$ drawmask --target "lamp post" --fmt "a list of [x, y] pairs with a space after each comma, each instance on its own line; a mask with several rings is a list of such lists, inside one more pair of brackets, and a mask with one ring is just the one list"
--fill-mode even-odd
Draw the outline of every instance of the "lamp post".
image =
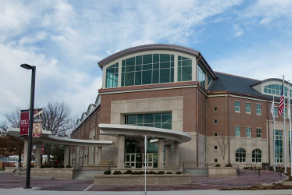
[[31, 69], [32, 71], [31, 84], [31, 88], [30, 107], [30, 112], [29, 116], [30, 120], [29, 121], [29, 127], [28, 144], [27, 163], [26, 180], [26, 187], [23, 188], [26, 189], [30, 189], [30, 179], [31, 165], [31, 161], [32, 143], [32, 136], [33, 124], [34, 106], [34, 102], [35, 84], [35, 80], [36, 68], [37, 67], [26, 64], [21, 64], [20, 66], [23, 68], [30, 70]]

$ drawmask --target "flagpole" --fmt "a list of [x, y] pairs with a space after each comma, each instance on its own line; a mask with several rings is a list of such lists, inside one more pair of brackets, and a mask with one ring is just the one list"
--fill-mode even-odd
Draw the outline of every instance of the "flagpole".
[[[272, 114], [273, 120], [273, 131], [274, 137], [273, 135], [274, 143], [274, 174], [276, 171], [276, 141], [275, 137], [276, 139], [275, 130], [275, 114], [273, 109], [273, 116]], [[273, 97], [272, 107], [274, 107], [274, 94]]]
[[145, 195], [147, 195], [147, 189], [146, 188], [147, 184], [146, 175], [148, 174], [146, 172], [147, 168], [146, 170], [147, 165], [147, 161], [146, 157], [147, 153], [147, 136], [145, 133], [144, 144], [144, 161], [145, 175]]
[[289, 110], [288, 111], [289, 115], [288, 113], [289, 121], [289, 125], [290, 141], [290, 174], [292, 177], [292, 169], [291, 171], [292, 167], [292, 143], [291, 136], [292, 138], [291, 129], [291, 101], [290, 90], [288, 90], [289, 94], [288, 104], [288, 108]]
[[283, 116], [284, 120], [284, 151], [285, 157], [284, 155], [285, 164], [284, 162], [285, 168], [284, 174], [285, 173], [287, 173], [287, 145], [286, 141], [287, 143], [287, 138], [285, 137], [287, 137], [286, 133], [287, 135], [286, 130], [286, 119], [285, 115], [287, 115], [287, 113], [285, 111], [286, 110], [285, 107], [285, 93], [284, 78], [284, 74], [283, 76], [283, 93], [284, 103], [283, 101], [284, 106], [284, 118]]

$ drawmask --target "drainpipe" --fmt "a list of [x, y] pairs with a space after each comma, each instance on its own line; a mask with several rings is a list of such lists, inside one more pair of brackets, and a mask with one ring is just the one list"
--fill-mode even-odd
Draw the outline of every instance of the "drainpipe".
[[197, 117], [196, 124], [197, 122], [196, 127], [197, 134], [196, 139], [196, 148], [197, 146], [196, 154], [197, 168], [199, 164], [199, 142], [198, 144], [199, 138], [198, 130], [199, 128], [199, 122], [198, 124], [199, 119], [199, 115], [198, 100], [198, 88], [196, 88], [196, 113]]

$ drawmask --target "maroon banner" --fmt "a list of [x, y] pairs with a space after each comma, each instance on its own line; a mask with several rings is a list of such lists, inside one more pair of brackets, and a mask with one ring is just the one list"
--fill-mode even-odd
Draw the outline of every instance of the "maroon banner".
[[21, 110], [20, 125], [20, 136], [23, 136], [28, 135], [29, 129], [29, 110]]

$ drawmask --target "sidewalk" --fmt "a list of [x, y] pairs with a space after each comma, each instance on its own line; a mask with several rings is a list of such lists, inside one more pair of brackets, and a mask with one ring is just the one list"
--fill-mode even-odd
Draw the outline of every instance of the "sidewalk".
[[[251, 186], [258, 183], [272, 183], [279, 182], [286, 179], [286, 177], [279, 174], [275, 174], [271, 172], [262, 172], [260, 178], [257, 173], [249, 170], [241, 170], [239, 177], [227, 178], [192, 177], [192, 184], [178, 185], [167, 185], [147, 186], [147, 191], [167, 191], [168, 195], [172, 191], [198, 190], [204, 190], [217, 189], [238, 187]], [[140, 192], [144, 191], [144, 185], [136, 186], [124, 186], [120, 185], [110, 186], [109, 185], [99, 186], [92, 185], [94, 180], [61, 180], [45, 179], [41, 179], [31, 178], [31, 187], [37, 187], [42, 190], [36, 190], [39, 192], [44, 190], [57, 191], [105, 191], [109, 192], [111, 191], [122, 192], [127, 191], [129, 195], [131, 193], [128, 191], [133, 191]], [[4, 189], [23, 188], [25, 185], [25, 177], [15, 176], [11, 173], [0, 172], [0, 188]], [[229, 191], [224, 191], [224, 195], [230, 193]], [[235, 194], [233, 190], [231, 193]], [[199, 192], [203, 194], [203, 191]]]

